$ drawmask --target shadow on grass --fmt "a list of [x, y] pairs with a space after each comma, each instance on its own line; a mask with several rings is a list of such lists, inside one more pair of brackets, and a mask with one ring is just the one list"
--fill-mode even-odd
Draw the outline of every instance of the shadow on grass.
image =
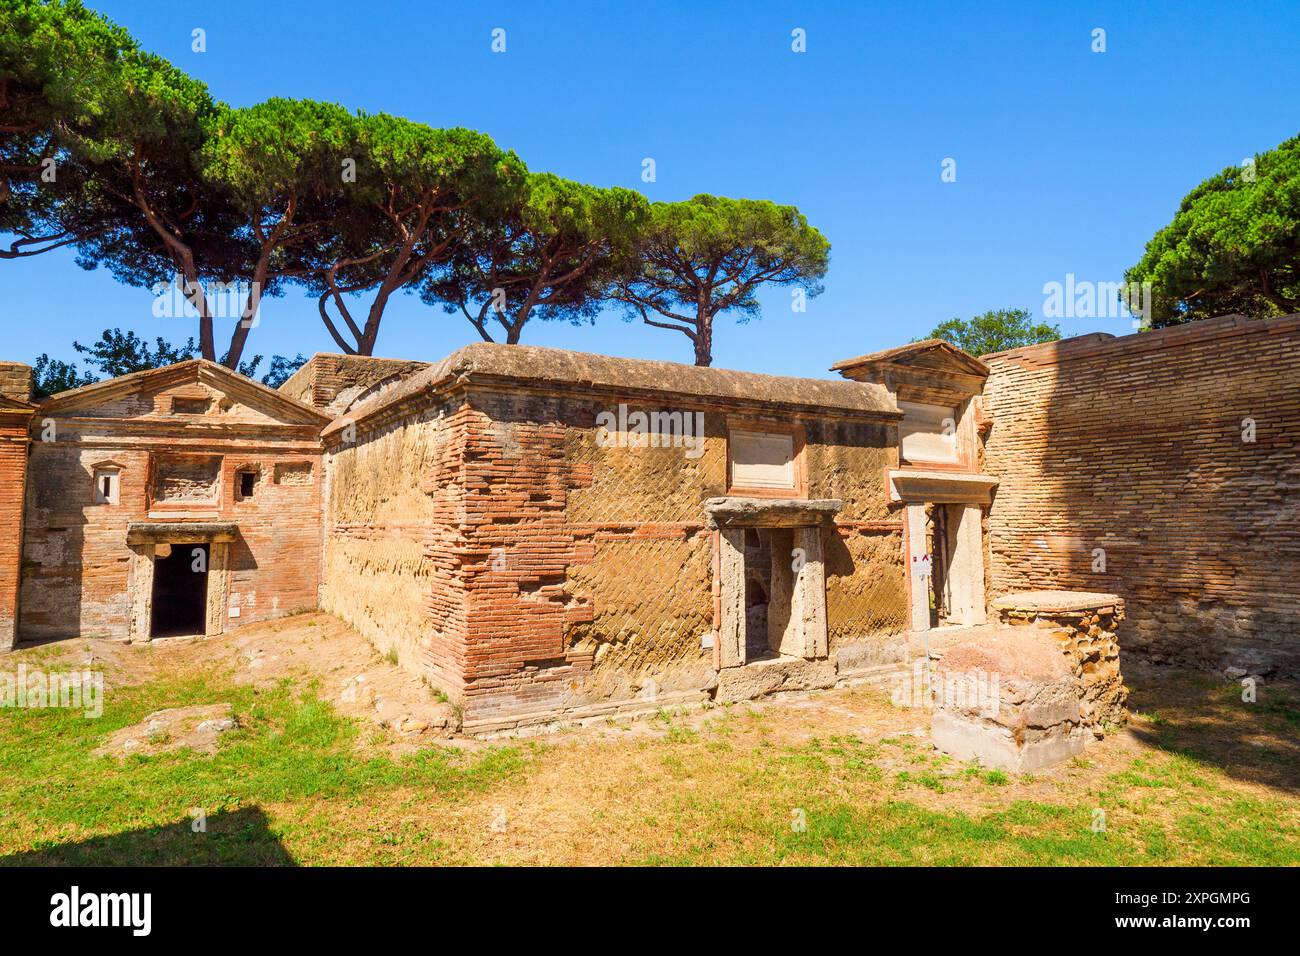
[[267, 817], [259, 807], [254, 806], [206, 816], [204, 832], [194, 832], [195, 821], [189, 816], [178, 822], [17, 853], [0, 858], [0, 866], [21, 867], [54, 866], [167, 866], [200, 865], [292, 866], [297, 864], [270, 829]]
[[1180, 754], [1203, 765], [1212, 766], [1233, 779], [1269, 787], [1293, 795], [1300, 792], [1300, 689], [1293, 682], [1266, 680], [1257, 683], [1255, 702], [1244, 702], [1242, 685], [1205, 674], [1163, 667], [1125, 664], [1124, 673], [1131, 692], [1129, 707], [1135, 716], [1129, 727], [1134, 736], [1149, 745]]

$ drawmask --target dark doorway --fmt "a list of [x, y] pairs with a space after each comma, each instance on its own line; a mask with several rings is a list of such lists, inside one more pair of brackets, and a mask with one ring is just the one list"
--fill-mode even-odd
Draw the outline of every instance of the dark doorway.
[[745, 532], [744, 567], [745, 571], [746, 651], [746, 661], [752, 661], [771, 657], [768, 633], [768, 613], [769, 607], [771, 557], [769, 536], [765, 529], [748, 528]]
[[179, 544], [170, 546], [170, 554], [155, 557], [151, 609], [150, 637], [204, 634], [206, 630], [206, 614], [209, 550], [208, 545]]

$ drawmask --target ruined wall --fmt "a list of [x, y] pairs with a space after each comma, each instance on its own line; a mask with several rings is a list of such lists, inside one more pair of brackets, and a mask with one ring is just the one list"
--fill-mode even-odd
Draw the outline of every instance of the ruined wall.
[[[897, 460], [893, 401], [876, 385], [789, 379], [544, 349], [476, 344], [386, 387], [326, 427], [327, 473], [323, 606], [354, 624], [381, 649], [460, 700], [465, 730], [476, 732], [702, 700], [716, 685], [719, 536], [706, 525], [703, 502], [728, 493], [727, 426], [802, 427], [807, 494], [843, 499], [844, 523], [824, 533], [835, 540], [827, 589], [837, 614], [835, 644], [873, 641], [902, 629], [905, 588], [901, 560], [901, 522], [885, 501], [884, 468]], [[691, 418], [686, 442], [630, 443], [597, 427], [601, 413], [618, 414], [642, 412]]]
[[448, 693], [459, 696], [463, 685], [466, 619], [461, 570], [465, 510], [461, 501], [461, 472], [468, 412], [457, 399], [431, 406], [406, 405], [356, 425], [355, 441], [342, 432], [327, 436], [327, 499], [321, 605], [358, 628], [383, 654], [394, 653], [401, 664]]
[[[244, 405], [194, 383], [176, 388], [140, 389], [90, 407], [66, 412], [39, 411], [31, 427], [31, 452], [26, 493], [19, 631], [22, 638], [101, 637], [127, 639], [132, 598], [127, 530], [132, 521], [235, 521], [239, 533], [230, 546], [226, 606], [233, 614], [224, 624], [229, 628], [315, 607], [319, 583], [321, 503], [318, 426], [278, 425], [262, 410]], [[119, 477], [118, 501], [96, 504], [93, 474], [101, 465], [114, 467]], [[213, 400], [208, 413], [177, 418], [170, 412], [177, 393], [191, 397], [201, 392]], [[237, 474], [251, 470], [258, 477], [251, 497], [237, 494]]]
[[33, 371], [31, 367], [25, 364], [16, 362], [0, 362], [0, 396], [25, 403], [30, 401], [33, 385]]
[[[683, 403], [673, 409], [704, 412], [704, 442], [696, 449], [597, 443], [596, 415], [627, 403], [629, 411], [657, 409], [620, 394], [559, 396], [526, 389], [471, 389], [464, 476], [466, 521], [465, 570], [468, 622], [465, 711], [466, 729], [489, 730], [565, 713], [598, 714], [638, 700], [663, 703], [701, 698], [716, 680], [712, 648], [703, 646], [714, 629], [713, 561], [717, 542], [704, 523], [703, 500], [726, 494], [726, 412], [713, 405]], [[885, 505], [882, 470], [894, 454], [890, 427], [806, 420], [809, 495], [844, 499], [845, 524], [832, 530], [827, 589], [836, 641], [865, 640], [902, 629], [907, 605], [901, 560], [901, 526]], [[730, 412], [751, 422], [761, 412], [752, 408]]]
[[0, 653], [13, 647], [16, 638], [19, 591], [24, 492], [27, 462], [27, 432], [26, 415], [14, 422], [13, 417], [0, 413]]
[[1300, 328], [1300, 316], [1265, 321], [1228, 317], [1115, 339], [1092, 337], [1020, 349], [983, 358], [992, 368], [983, 403], [992, 421], [984, 467], [1001, 480], [989, 518], [991, 593], [1051, 588], [1117, 593], [1128, 605], [1122, 649], [1184, 664], [1300, 673]]
[[331, 415], [338, 415], [357, 402], [364, 399], [386, 385], [427, 366], [427, 363], [407, 360], [323, 353], [317, 353], [282, 384], [278, 390], [293, 399], [320, 409]]

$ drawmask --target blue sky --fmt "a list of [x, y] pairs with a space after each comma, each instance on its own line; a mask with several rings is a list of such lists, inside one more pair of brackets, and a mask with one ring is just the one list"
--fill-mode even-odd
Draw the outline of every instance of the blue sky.
[[[475, 127], [517, 152], [531, 167], [594, 183], [639, 188], [652, 200], [675, 200], [706, 192], [796, 204], [833, 244], [825, 293], [794, 314], [786, 290], [767, 292], [763, 318], [742, 327], [721, 316], [715, 335], [715, 366], [824, 378], [832, 361], [921, 337], [940, 321], [1005, 306], [1042, 312], [1047, 281], [1116, 281], [1200, 179], [1300, 132], [1300, 3], [702, 3], [447, 3], [328, 0], [310, 3], [93, 0], [90, 5], [127, 27], [143, 44], [208, 83], [217, 98], [244, 106], [274, 95], [332, 100], [352, 108], [396, 113], [434, 125]], [[181, 341], [195, 331], [183, 320], [153, 318], [149, 291], [119, 286], [104, 269], [86, 273], [63, 252], [0, 266], [0, 358], [29, 361], [42, 351], [71, 359], [71, 340], [91, 341], [109, 325]], [[685, 336], [626, 322], [610, 312], [592, 328], [533, 322], [524, 332], [525, 343], [691, 362]], [[403, 295], [389, 305], [377, 353], [432, 360], [478, 338], [468, 323]], [[309, 298], [292, 291], [266, 303], [248, 347], [267, 354], [334, 350]], [[1061, 319], [1064, 333], [1132, 331], [1126, 318]], [[191, 30], [206, 29], [207, 53], [191, 52]], [[507, 53], [491, 53], [491, 31], [505, 28]], [[806, 30], [807, 53], [790, 50], [794, 28]], [[1106, 30], [1106, 53], [1091, 52], [1093, 29]], [[657, 182], [640, 181], [645, 157], [656, 161]], [[946, 158], [956, 160], [956, 182], [940, 181]]]

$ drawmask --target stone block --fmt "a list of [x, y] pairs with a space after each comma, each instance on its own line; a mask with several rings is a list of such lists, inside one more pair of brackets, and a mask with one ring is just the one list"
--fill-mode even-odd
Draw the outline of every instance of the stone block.
[[1036, 770], [1082, 753], [1089, 735], [1081, 709], [1082, 693], [1080, 682], [1050, 636], [1030, 628], [1006, 628], [948, 649], [936, 669], [931, 737], [937, 748], [961, 760], [977, 760], [984, 766], [1016, 772]]
[[715, 700], [720, 703], [738, 702], [780, 692], [831, 688], [836, 683], [837, 677], [834, 664], [828, 660], [811, 660], [788, 658], [753, 662], [742, 667], [724, 669], [719, 672]]

